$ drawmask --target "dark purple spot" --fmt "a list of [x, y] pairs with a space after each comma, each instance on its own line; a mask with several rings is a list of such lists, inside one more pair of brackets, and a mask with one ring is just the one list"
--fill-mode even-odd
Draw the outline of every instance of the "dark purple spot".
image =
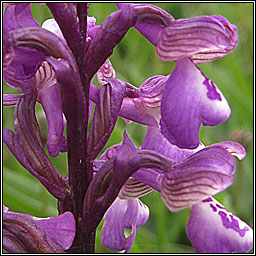
[[226, 213], [222, 211], [218, 211], [220, 212], [218, 213], [221, 217], [223, 225], [228, 229], [230, 228], [237, 232], [241, 237], [244, 237], [247, 230], [248, 232], [249, 230], [249, 228], [247, 226], [242, 229], [239, 228], [239, 225], [238, 220], [233, 217], [233, 215], [229, 214], [229, 217], [231, 218], [231, 222], [229, 219], [229, 218], [228, 218]]
[[210, 198], [208, 198], [204, 200], [201, 201], [203, 202], [209, 202], [213, 201], [212, 198], [208, 197]]
[[216, 86], [209, 78], [205, 77], [205, 76], [201, 71], [201, 73], [205, 78], [205, 82], [204, 80], [203, 84], [206, 85], [208, 91], [207, 93], [207, 97], [212, 100], [217, 100], [222, 101], [220, 94], [216, 91]]
[[226, 211], [226, 208], [218, 204], [216, 204], [217, 207], [221, 209], [225, 209]]
[[213, 210], [215, 213], [217, 210], [217, 208], [212, 204], [210, 204], [210, 206]]

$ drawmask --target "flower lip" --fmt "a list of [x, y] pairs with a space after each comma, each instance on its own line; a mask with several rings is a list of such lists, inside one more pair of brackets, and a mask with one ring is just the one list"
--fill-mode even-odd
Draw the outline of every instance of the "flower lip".
[[209, 80], [195, 64], [188, 58], [184, 58], [177, 61], [177, 63], [172, 73], [167, 81], [163, 92], [161, 104], [161, 118], [160, 122], [162, 134], [168, 139], [170, 143], [174, 144], [181, 148], [193, 149], [199, 146], [199, 129], [201, 124], [209, 126], [215, 126], [227, 120], [231, 112], [229, 105], [223, 95], [213, 82]]
[[210, 197], [200, 202], [192, 207], [191, 215], [187, 227], [187, 232], [188, 236], [191, 241], [194, 248], [196, 252], [201, 253], [231, 253], [233, 252], [244, 253], [252, 249], [253, 245], [253, 230], [244, 222], [230, 212], [214, 198]]

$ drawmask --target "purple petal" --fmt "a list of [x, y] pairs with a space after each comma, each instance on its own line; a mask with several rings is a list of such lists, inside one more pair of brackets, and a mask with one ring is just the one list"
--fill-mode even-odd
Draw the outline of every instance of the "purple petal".
[[138, 150], [134, 145], [131, 140], [128, 136], [125, 131], [123, 136], [124, 138], [122, 145], [114, 161], [114, 175], [113, 180], [115, 180], [119, 181], [124, 180], [126, 181], [135, 171], [139, 169], [140, 165], [140, 159], [138, 154]]
[[3, 105], [6, 106], [15, 106], [16, 103], [23, 94], [3, 94]]
[[104, 224], [103, 228], [101, 232], [101, 238], [103, 246], [104, 246], [112, 250], [120, 251], [124, 249], [125, 238], [124, 231], [123, 215], [124, 215], [127, 208], [127, 204], [128, 204], [127, 200], [122, 200], [118, 198], [117, 198], [108, 210], [104, 216]]
[[201, 253], [231, 253], [233, 252], [244, 253], [252, 249], [253, 245], [253, 230], [244, 222], [230, 212], [225, 208], [215, 199], [210, 197], [210, 198], [200, 202], [197, 204], [192, 206], [191, 216], [187, 225], [187, 232], [188, 236], [192, 243], [194, 247], [196, 252]]
[[[104, 225], [101, 233], [102, 245], [112, 250], [116, 250], [119, 251], [124, 250], [128, 253], [132, 246], [136, 233], [136, 228], [145, 224], [149, 216], [149, 210], [146, 205], [142, 204], [138, 199], [122, 200], [117, 198], [111, 206], [106, 213], [104, 217]], [[124, 228], [131, 228], [132, 230], [130, 236], [126, 238], [124, 234]]]
[[[37, 218], [30, 215], [12, 212], [10, 211], [5, 211], [4, 218], [4, 225], [6, 225], [8, 235], [6, 239], [7, 245], [19, 246], [23, 246], [28, 247], [29, 252], [63, 252], [63, 250], [67, 250], [72, 244], [75, 236], [75, 228], [76, 228], [74, 216], [71, 212], [65, 212], [65, 213], [55, 217], [45, 218]], [[32, 240], [30, 242], [36, 244], [25, 243], [28, 239]], [[10, 235], [12, 235], [14, 239], [10, 239]], [[16, 251], [16, 253], [21, 253], [22, 251]], [[15, 248], [18, 250], [19, 247]]]
[[100, 85], [102, 86], [107, 83], [109, 79], [115, 78], [115, 71], [109, 59], [108, 58], [102, 66], [101, 66], [97, 72], [97, 79]]
[[8, 212], [3, 217], [3, 228], [7, 230], [15, 236], [20, 241], [27, 252], [32, 253], [63, 253], [64, 251], [61, 246], [55, 243], [51, 238], [46, 235], [45, 231], [41, 229], [37, 223], [29, 216], [22, 214]]
[[215, 146], [219, 146], [223, 148], [228, 151], [231, 155], [235, 156], [240, 160], [241, 160], [246, 156], [246, 152], [243, 146], [236, 142], [230, 141], [225, 141], [220, 143], [214, 144], [211, 146], [209, 147]]
[[[162, 93], [164, 89], [165, 83], [167, 78], [163, 76], [156, 76], [146, 80], [140, 88], [132, 87], [132, 85], [125, 83], [127, 96], [123, 100], [123, 102], [119, 114], [121, 117], [146, 125], [153, 126], [157, 126], [160, 118], [160, 108]], [[94, 102], [98, 102], [99, 89], [91, 83], [90, 86], [90, 93], [89, 98]]]
[[51, 217], [46, 219], [33, 218], [38, 224], [54, 242], [58, 244], [65, 250], [66, 250], [72, 245], [75, 235], [76, 231], [75, 230], [76, 226], [74, 217], [72, 213], [70, 212], [66, 212], [63, 214], [55, 217]]
[[132, 142], [124, 131], [124, 139], [122, 145], [118, 151], [117, 155], [112, 159], [106, 161], [101, 167], [94, 177], [92, 182], [91, 182], [84, 199], [84, 214], [81, 223], [85, 232], [91, 232], [95, 228], [96, 228], [109, 206], [113, 203], [122, 187], [128, 179], [134, 173], [139, 169], [140, 165], [140, 159], [138, 153], [138, 149], [134, 146]]
[[12, 234], [12, 233], [5, 230], [3, 230], [3, 235], [2, 239], [3, 247], [8, 253], [28, 253], [28, 252], [23, 246], [20, 240]]
[[[74, 72], [79, 72], [77, 64], [73, 54], [68, 46], [55, 34], [40, 27], [27, 27], [10, 32], [10, 36], [15, 47], [21, 47], [18, 49], [30, 49], [34, 50], [35, 49], [44, 56], [45, 60], [47, 55], [55, 58], [52, 58], [52, 62], [54, 62], [54, 59], [63, 59], [59, 62], [68, 62], [68, 65], [71, 66]], [[46, 60], [51, 61], [51, 57]]]
[[13, 60], [15, 55], [14, 51], [13, 46], [11, 43], [9, 35], [7, 30], [4, 26], [3, 28], [3, 71], [5, 71], [11, 64]]
[[5, 28], [9, 31], [15, 30], [19, 28], [28, 27], [39, 27], [38, 23], [35, 21], [32, 15], [31, 10], [31, 4], [29, 3], [16, 3], [18, 4], [11, 5], [7, 7], [4, 13], [3, 22]]
[[[156, 6], [148, 4], [130, 4], [129, 2], [129, 5], [134, 5], [137, 16], [137, 21], [135, 26], [134, 27], [146, 38], [155, 46], [157, 45], [157, 41], [159, 33], [162, 29], [169, 26], [174, 22], [174, 18], [168, 13], [162, 9]], [[120, 8], [124, 5], [126, 5], [126, 3], [116, 3], [117, 7]]]
[[[26, 92], [31, 89], [29, 88], [35, 87], [35, 81], [34, 76], [41, 65], [42, 61], [38, 60], [35, 62], [33, 57], [35, 52], [36, 56], [37, 54], [38, 53], [34, 50], [26, 49], [18, 49], [15, 53], [15, 57], [11, 65], [7, 68], [3, 74], [3, 77], [7, 84], [12, 87], [16, 88], [24, 92]], [[24, 70], [27, 68], [27, 71]], [[28, 64], [25, 63], [27, 62]]]
[[223, 57], [234, 49], [238, 43], [238, 38], [235, 26], [231, 24], [224, 18], [220, 16], [202, 16], [200, 17], [195, 17], [177, 20], [168, 27], [164, 29], [160, 32], [156, 51], [158, 58], [164, 61], [176, 61], [185, 57], [191, 57], [194, 63], [198, 64], [211, 61]]
[[[60, 174], [55, 170], [41, 145], [40, 131], [35, 115], [35, 104], [37, 95], [33, 92], [30, 93], [21, 97], [17, 103], [15, 110], [15, 118], [14, 126], [16, 131], [16, 135], [12, 134], [7, 134], [12, 136], [6, 136], [7, 145], [17, 158], [17, 160], [21, 160], [21, 164], [24, 163], [29, 163], [28, 168], [28, 169], [35, 177], [39, 179], [42, 183], [48, 190], [51, 193], [56, 197], [60, 199], [64, 197], [67, 193], [67, 186], [64, 180]], [[21, 156], [18, 154], [21, 153]]]
[[146, 135], [142, 145], [141, 149], [147, 150], [151, 150], [159, 153], [160, 154], [169, 158], [176, 162], [180, 162], [184, 160], [198, 151], [204, 147], [201, 143], [199, 144], [198, 148], [192, 150], [186, 149], [182, 149], [170, 143], [161, 133], [158, 127], [149, 127], [148, 126]]
[[53, 85], [48, 87], [47, 87], [40, 91], [38, 96], [46, 115], [48, 126], [47, 143], [47, 147], [49, 154], [53, 157], [54, 157], [58, 156], [61, 146], [63, 135], [64, 126], [63, 117], [62, 107], [61, 102], [59, 90], [57, 83]]
[[145, 125], [158, 126], [159, 121], [160, 117], [160, 108], [162, 96], [166, 83], [168, 76], [163, 76], [157, 75], [159, 76], [153, 76], [148, 79], [140, 86], [139, 91], [139, 96], [134, 98], [125, 98], [120, 112], [120, 116]]
[[143, 225], [147, 222], [149, 215], [149, 208], [138, 199], [134, 199], [132, 200], [128, 200], [127, 209], [124, 216], [124, 228], [131, 229], [132, 229], [131, 232], [130, 236], [126, 238], [125, 245], [125, 253], [129, 252], [133, 244], [136, 234], [136, 228], [137, 228]]
[[222, 191], [232, 184], [233, 180], [232, 174], [234, 173], [235, 166], [235, 162], [231, 154], [221, 147], [213, 147], [211, 148], [206, 148], [193, 155], [184, 161], [179, 163], [174, 166], [174, 170], [163, 175], [161, 186], [161, 195], [164, 202], [170, 211], [178, 211], [193, 205], [200, 201], [205, 199]]
[[183, 161], [176, 164], [174, 168], [175, 170], [179, 169], [185, 171], [189, 170], [191, 168], [203, 168], [229, 175], [233, 175], [235, 171], [235, 161], [231, 154], [220, 146], [215, 145], [203, 149], [197, 152], [189, 157]]
[[160, 170], [147, 168], [141, 168], [136, 172], [134, 173], [132, 177], [136, 178], [135, 179], [159, 192], [161, 191], [161, 181], [163, 174]]
[[201, 124], [209, 126], [215, 126], [227, 120], [230, 114], [230, 109], [226, 100], [215, 84], [206, 77], [197, 66], [194, 65], [191, 60], [185, 58], [178, 61], [174, 70], [168, 80], [162, 96], [161, 111], [162, 117], [160, 122], [161, 126], [161, 132], [171, 143], [176, 145], [181, 148], [193, 149], [199, 146], [199, 129]]
[[88, 137], [88, 148], [87, 150], [89, 159], [94, 159], [100, 152], [103, 148], [109, 137], [114, 128], [122, 103], [123, 99], [125, 95], [125, 87], [120, 81], [115, 79], [111, 79], [108, 83], [101, 87], [99, 94], [99, 98], [96, 104], [94, 115]]
[[[15, 48], [14, 59], [11, 65], [15, 68], [15, 78], [20, 79], [27, 79], [32, 77], [40, 66], [44, 58], [43, 54], [35, 50], [31, 49], [27, 49]], [[3, 19], [4, 29], [9, 32], [18, 29], [29, 27], [40, 27], [34, 19], [31, 12], [31, 4], [27, 3], [17, 3], [19, 4], [14, 4], [7, 7], [5, 11]]]
[[125, 199], [132, 199], [144, 196], [152, 191], [152, 188], [149, 186], [139, 181], [132, 177], [130, 177], [123, 186], [118, 195], [119, 198], [124, 200]]

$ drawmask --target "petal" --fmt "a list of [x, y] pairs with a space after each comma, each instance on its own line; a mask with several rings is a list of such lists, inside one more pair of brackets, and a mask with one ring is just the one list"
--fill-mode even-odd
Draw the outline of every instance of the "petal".
[[42, 63], [43, 58], [44, 58], [42, 54], [32, 49], [25, 49], [17, 48], [15, 51], [15, 56], [11, 64], [5, 71], [3, 74], [3, 77], [7, 84], [12, 87], [17, 88], [23, 91], [24, 92], [28, 91], [29, 89], [35, 86], [35, 81], [34, 76], [37, 71], [40, 67]]
[[28, 252], [23, 246], [20, 240], [11, 233], [5, 230], [3, 230], [3, 235], [2, 239], [3, 247], [8, 253], [28, 253]]
[[109, 160], [104, 163], [100, 169], [96, 174], [91, 182], [84, 199], [84, 204], [83, 208], [84, 214], [81, 223], [85, 232], [90, 232], [97, 227], [100, 221], [111, 204], [113, 203], [122, 187], [130, 176], [138, 170], [140, 166], [140, 159], [138, 153], [138, 149], [134, 146], [132, 142], [124, 131], [124, 139], [122, 145], [115, 158]]
[[211, 61], [223, 57], [234, 49], [238, 43], [238, 37], [236, 31], [236, 27], [228, 22], [226, 19], [220, 16], [203, 16], [199, 17], [195, 17], [177, 20], [169, 26], [160, 32], [156, 51], [158, 58], [164, 61], [174, 61], [190, 56], [194, 63], [198, 64]]
[[246, 152], [243, 146], [236, 142], [230, 141], [226, 141], [219, 143], [211, 145], [214, 146], [219, 146], [225, 149], [231, 154], [234, 156], [235, 156], [240, 160], [241, 160], [246, 156]]
[[9, 36], [9, 34], [6, 28], [4, 26], [3, 28], [3, 71], [5, 71], [11, 64], [13, 60], [15, 55], [13, 46], [12, 45]]
[[[7, 235], [13, 234], [12, 240], [9, 235], [6, 239], [9, 245], [12, 241], [13, 246], [18, 246], [20, 242], [22, 247], [22, 243], [29, 237], [33, 239], [31, 242], [35, 241], [38, 245], [34, 245], [30, 250], [45, 250], [47, 249], [42, 247], [48, 244], [54, 248], [49, 247], [47, 252], [51, 252], [51, 250], [57, 250], [60, 252], [64, 252], [59, 249], [66, 250], [72, 245], [75, 235], [75, 228], [76, 228], [74, 216], [71, 212], [65, 212], [65, 213], [55, 217], [43, 218], [37, 218], [30, 215], [24, 214], [9, 211], [4, 214], [5, 220], [4, 224], [8, 227], [6, 228], [12, 232]], [[31, 234], [23, 235], [21, 230], [31, 230], [24, 233], [30, 233]], [[16, 223], [11, 220], [17, 220]], [[17, 251], [18, 253], [23, 251]], [[36, 247], [39, 246], [39, 248]]]
[[173, 168], [176, 170], [189, 171], [190, 168], [203, 168], [208, 169], [212, 171], [216, 171], [224, 174], [233, 175], [235, 171], [235, 161], [231, 154], [226, 150], [223, 147], [215, 145], [217, 146], [211, 146], [203, 149], [197, 152], [189, 157], [185, 160], [176, 164], [177, 165]]
[[127, 211], [125, 212], [124, 219], [124, 228], [132, 229], [130, 236], [126, 238], [125, 245], [125, 253], [129, 252], [133, 244], [136, 234], [136, 228], [137, 228], [143, 225], [147, 222], [149, 215], [149, 208], [138, 199], [131, 199], [133, 200], [128, 200]]
[[42, 105], [43, 108], [46, 115], [48, 126], [47, 143], [47, 147], [49, 154], [53, 157], [54, 157], [58, 156], [62, 144], [64, 125], [62, 107], [60, 95], [59, 90], [57, 83], [53, 85], [45, 88], [39, 92], [39, 100]]
[[43, 22], [42, 24], [42, 28], [46, 29], [46, 30], [50, 31], [55, 34], [60, 38], [66, 43], [66, 42], [60, 29], [55, 19], [53, 17], [52, 19], [48, 19]]
[[[123, 100], [119, 115], [125, 118], [145, 125], [154, 126], [158, 126], [159, 121], [160, 117], [160, 109], [162, 94], [168, 77], [158, 75], [160, 76], [155, 76], [148, 79], [141, 85], [139, 89], [131, 84], [125, 83], [126, 89], [126, 96]], [[91, 83], [90, 86], [90, 93], [89, 98], [94, 102], [98, 101], [99, 88]]]
[[100, 85], [102, 86], [107, 83], [109, 79], [115, 78], [115, 71], [109, 59], [108, 58], [102, 66], [101, 66], [97, 72], [97, 78]]
[[125, 95], [125, 88], [123, 84], [119, 80], [115, 79], [110, 79], [108, 83], [101, 87], [99, 94], [99, 98], [95, 108], [93, 119], [91, 125], [90, 131], [88, 137], [88, 148], [87, 146], [88, 159], [93, 159], [97, 157], [97, 156], [103, 148], [107, 141], [110, 135], [114, 128], [122, 103], [123, 99]]
[[173, 171], [166, 173], [163, 177], [161, 183], [161, 195], [164, 202], [170, 211], [178, 211], [193, 205], [200, 201], [205, 199], [222, 191], [232, 184], [233, 180], [232, 174], [234, 173], [235, 166], [235, 162], [231, 154], [221, 147], [214, 147], [210, 148], [206, 148], [193, 155], [184, 161], [179, 163], [175, 166]]
[[55, 217], [45, 218], [47, 219], [37, 218], [33, 218], [38, 224], [54, 242], [58, 244], [65, 250], [67, 250], [72, 244], [75, 236], [76, 230], [75, 232], [76, 227], [75, 220], [73, 214], [70, 212], [65, 212], [65, 213]]
[[138, 171], [133, 174], [133, 176], [135, 179], [159, 192], [160, 192], [161, 188], [161, 181], [163, 174], [160, 170], [147, 168], [140, 168]]
[[[149, 216], [149, 210], [147, 206], [141, 203], [139, 199], [122, 200], [117, 198], [108, 210], [104, 216], [104, 224], [103, 228], [101, 232], [102, 245], [112, 250], [116, 250], [118, 251], [125, 250], [126, 254], [131, 249], [136, 233], [136, 228], [145, 224]], [[126, 228], [132, 229], [131, 234], [126, 238], [124, 234], [124, 229]]]
[[161, 196], [163, 201], [169, 210], [173, 212], [176, 212], [191, 206], [203, 200], [224, 190], [233, 183], [233, 177], [228, 175], [217, 173], [219, 172], [211, 172], [207, 170], [200, 170], [191, 168], [191, 173], [187, 174], [181, 175], [174, 173], [169, 173], [163, 176], [161, 186]]
[[[7, 134], [12, 136], [6, 136], [7, 142], [7, 147], [9, 144], [10, 149], [21, 163], [29, 163], [28, 168], [32, 175], [34, 175], [48, 190], [51, 193], [56, 197], [60, 199], [64, 197], [68, 193], [67, 189], [67, 185], [62, 177], [52, 165], [41, 144], [40, 131], [35, 115], [35, 104], [37, 95], [33, 92], [32, 92], [21, 97], [17, 103], [15, 110], [14, 124], [16, 135], [12, 133]], [[22, 153], [20, 155], [16, 153]]]
[[162, 96], [161, 111], [162, 117], [160, 121], [162, 134], [173, 144], [174, 144], [181, 148], [193, 149], [199, 146], [199, 129], [201, 124], [209, 126], [215, 126], [227, 120], [231, 112], [228, 104], [226, 100], [215, 84], [206, 77], [204, 75], [197, 66], [194, 65], [191, 60], [185, 58], [178, 61], [174, 70], [167, 82]]
[[130, 98], [125, 98], [120, 112], [120, 116], [124, 117], [131, 120], [145, 125], [154, 126], [158, 126], [160, 118], [160, 109], [162, 96], [166, 83], [168, 76], [157, 75], [149, 78], [139, 87], [139, 93], [138, 97]]
[[[27, 3], [17, 3], [19, 4], [14, 4], [7, 7], [4, 13], [3, 22], [4, 26], [4, 30], [9, 32], [18, 29], [29, 27], [40, 27], [34, 19], [31, 12], [31, 4]], [[44, 58], [43, 54], [35, 50], [31, 49], [26, 49], [16, 48], [14, 54], [14, 59], [11, 66], [15, 67], [15, 78], [20, 79], [26, 79], [31, 78], [39, 67], [41, 63]]]
[[[134, 27], [146, 38], [155, 46], [157, 45], [157, 41], [159, 33], [164, 27], [168, 27], [169, 26], [174, 22], [174, 18], [168, 13], [162, 9], [156, 6], [148, 4], [132, 4], [128, 3], [134, 6], [136, 11], [137, 17], [137, 21], [135, 26]], [[116, 3], [117, 7], [120, 8], [126, 3]]]
[[244, 253], [252, 249], [253, 245], [253, 230], [244, 222], [230, 212], [226, 209], [215, 199], [210, 197], [210, 198], [200, 202], [197, 204], [192, 206], [191, 216], [187, 225], [187, 232], [188, 236], [192, 243], [194, 247], [196, 252], [203, 253], [231, 253], [233, 252]]
[[19, 28], [28, 27], [39, 27], [38, 23], [35, 21], [32, 15], [31, 10], [31, 4], [29, 3], [17, 3], [19, 4], [14, 4], [7, 7], [4, 13], [3, 22], [5, 28], [9, 31], [15, 30]]
[[123, 217], [127, 208], [128, 203], [127, 200], [121, 200], [118, 197], [107, 211], [104, 216], [104, 225], [101, 234], [102, 245], [112, 250], [120, 251], [124, 249], [124, 245], [125, 241], [124, 228]]
[[188, 150], [190, 149], [182, 149], [170, 143], [161, 133], [158, 127], [149, 127], [148, 126], [146, 135], [142, 145], [141, 149], [150, 150], [154, 151], [171, 159], [176, 162], [180, 162], [184, 160], [198, 151], [204, 147], [201, 142], [199, 145], [196, 149]]
[[15, 106], [16, 103], [23, 94], [3, 94], [3, 105], [6, 106]]
[[124, 200], [125, 199], [131, 199], [140, 197], [145, 195], [151, 192], [152, 190], [152, 188], [145, 184], [139, 181], [132, 177], [130, 177], [123, 186], [118, 195], [119, 198]]
[[15, 236], [21, 243], [27, 252], [32, 253], [63, 253], [64, 251], [61, 246], [55, 243], [50, 237], [46, 235], [45, 231], [39, 227], [39, 226], [30, 216], [23, 214], [9, 212], [3, 216], [3, 228], [7, 230]]

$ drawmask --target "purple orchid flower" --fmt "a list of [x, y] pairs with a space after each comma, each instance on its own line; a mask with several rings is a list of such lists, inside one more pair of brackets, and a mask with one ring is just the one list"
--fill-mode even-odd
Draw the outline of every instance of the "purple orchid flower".
[[11, 253], [64, 253], [71, 246], [75, 236], [75, 221], [74, 217], [71, 212], [66, 212], [63, 214], [55, 217], [43, 218], [37, 218], [30, 215], [18, 213], [13, 212], [9, 211], [7, 207], [3, 206], [3, 226], [4, 230], [3, 235], [3, 245], [4, 249]]
[[[188, 236], [197, 252], [206, 253], [235, 252], [246, 252], [252, 248], [252, 230], [248, 225], [225, 209], [222, 205], [210, 196], [217, 194], [232, 184], [233, 180], [232, 176], [235, 171], [235, 162], [232, 155], [236, 156], [241, 160], [246, 154], [244, 149], [240, 144], [230, 141], [218, 143], [208, 147], [204, 147], [201, 143], [198, 148], [193, 150], [187, 149], [182, 149], [170, 143], [160, 132], [157, 128], [149, 127], [146, 137], [140, 150], [134, 148], [140, 156], [140, 168], [125, 184], [119, 192], [119, 200], [114, 203], [109, 209], [106, 214], [102, 234], [108, 234], [113, 233], [113, 236], [107, 235], [102, 236], [102, 244], [112, 250], [130, 250], [130, 239], [134, 240], [134, 237], [129, 237], [127, 242], [123, 237], [126, 221], [122, 216], [128, 215], [128, 209], [120, 211], [121, 205], [127, 204], [127, 208], [130, 201], [149, 193], [154, 189], [161, 193], [163, 201], [170, 211], [176, 212], [188, 207], [192, 206], [192, 210], [189, 222], [187, 228]], [[103, 164], [114, 158], [121, 148], [122, 144], [111, 147], [97, 160], [95, 160], [95, 172]], [[143, 207], [138, 214], [145, 216]], [[209, 233], [207, 241], [203, 238]], [[129, 138], [125, 136], [125, 144]], [[130, 211], [133, 212], [132, 205]]]
[[[224, 18], [220, 16], [205, 16], [176, 20], [158, 7], [146, 4], [129, 4], [133, 6], [139, 17], [135, 27], [140, 32], [156, 47], [156, 53], [158, 58], [163, 61], [176, 61], [176, 67], [166, 84], [161, 103], [161, 118], [160, 122], [162, 134], [172, 143], [182, 148], [186, 148], [195, 149], [199, 144], [199, 139], [198, 137], [200, 125], [215, 126], [227, 120], [230, 114], [230, 109], [224, 97], [213, 82], [206, 77], [193, 63], [198, 64], [215, 60], [224, 56], [232, 51], [238, 45], [238, 37], [235, 26], [231, 24]], [[119, 8], [127, 4], [121, 3], [117, 3]], [[201, 97], [205, 98], [201, 103]], [[186, 129], [189, 125], [190, 129]]]
[[[60, 151], [66, 151], [65, 146], [66, 140], [63, 135], [64, 125], [63, 115], [62, 111], [60, 95], [54, 72], [47, 62], [43, 62], [45, 57], [41, 52], [31, 49], [15, 48], [14, 59], [11, 64], [4, 72], [3, 76], [8, 85], [16, 88], [22, 91], [26, 94], [33, 87], [38, 93], [37, 101], [41, 103], [46, 115], [48, 125], [47, 148], [50, 155], [56, 157]], [[4, 28], [9, 32], [19, 28], [34, 27], [39, 27], [32, 16], [31, 11], [30, 4], [18, 4], [14, 5], [7, 6], [4, 16]], [[3, 99], [4, 105], [15, 105], [21, 94], [16, 94], [12, 95], [4, 95]]]

